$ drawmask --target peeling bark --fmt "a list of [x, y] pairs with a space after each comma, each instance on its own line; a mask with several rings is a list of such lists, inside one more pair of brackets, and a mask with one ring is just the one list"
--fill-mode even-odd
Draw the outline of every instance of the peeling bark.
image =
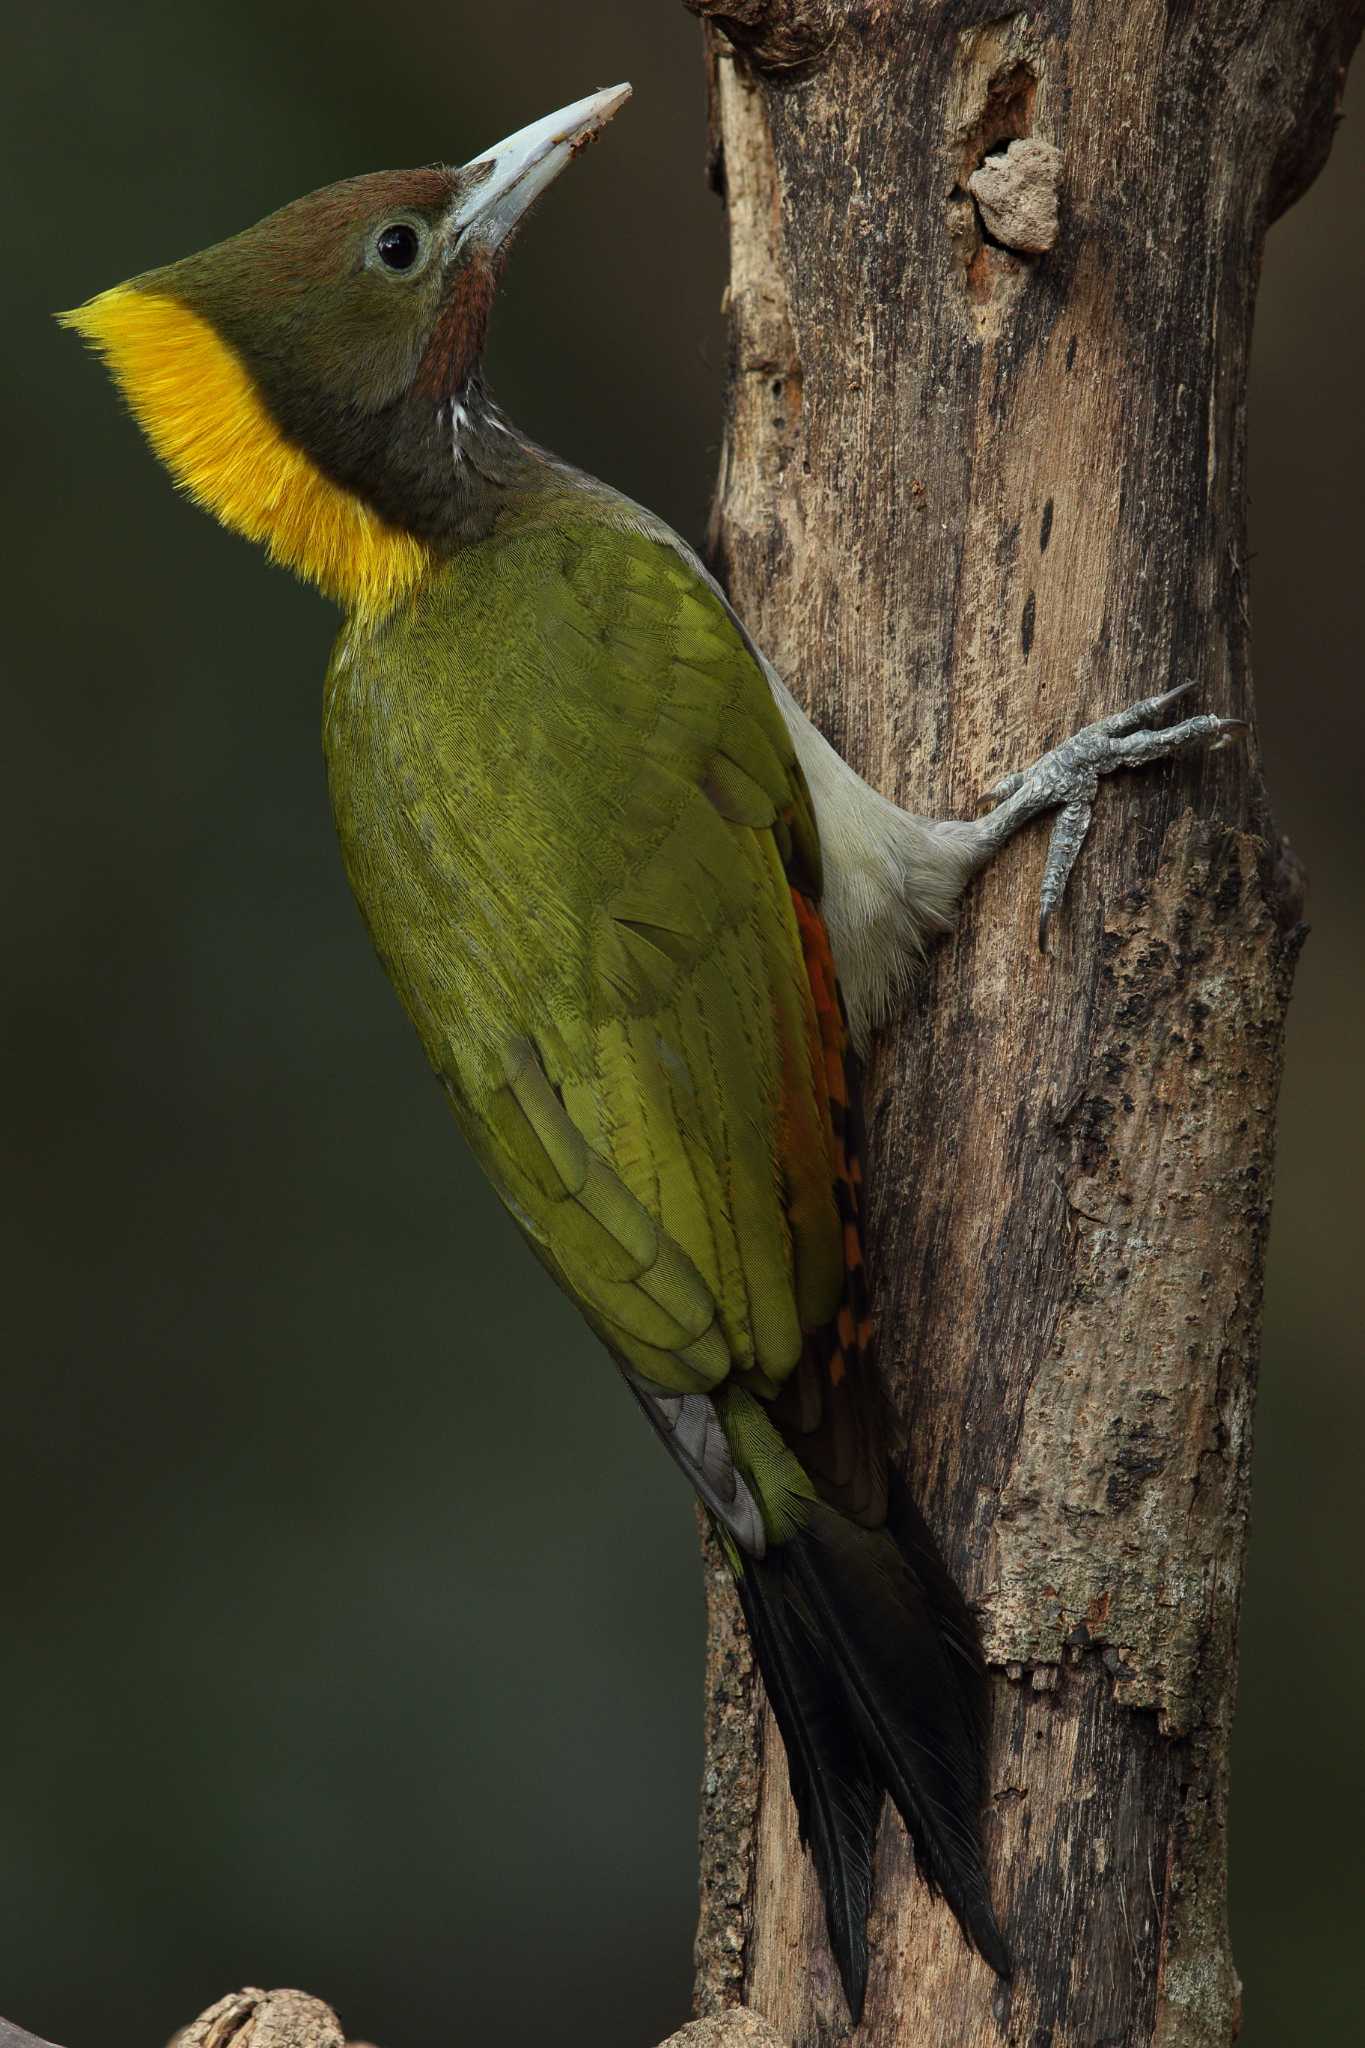
[[[832, 739], [876, 785], [922, 813], [970, 816], [979, 791], [1085, 722], [1148, 692], [1194, 680], [1200, 708], [1253, 721], [1249, 747], [1107, 783], [1048, 958], [1033, 946], [1040, 841], [1028, 836], [992, 867], [869, 1072], [873, 1268], [880, 1276], [881, 1353], [907, 1471], [981, 1617], [995, 1691], [987, 1834], [996, 1894], [1020, 1966], [1013, 1988], [999, 1987], [917, 1881], [895, 1817], [882, 1820], [868, 2005], [857, 2041], [881, 2048], [1128, 2044], [1212, 2048], [1236, 2036], [1240, 1991], [1226, 1931], [1224, 1819], [1255, 1376], [1284, 1014], [1303, 928], [1297, 875], [1270, 817], [1255, 752], [1246, 581], [1244, 395], [1252, 310], [1264, 227], [1319, 169], [1362, 10], [1356, 0], [1100, 0], [1092, 7], [686, 1], [709, 20], [713, 169], [731, 224], [729, 417], [711, 541], [714, 560], [757, 638]], [[698, 2012], [744, 2002], [799, 2048], [848, 2035], [814, 1881], [797, 1843], [784, 1763], [723, 1571], [713, 1556]], [[1005, 246], [977, 197], [1019, 141], [1052, 149], [1058, 226], [1048, 249]]]

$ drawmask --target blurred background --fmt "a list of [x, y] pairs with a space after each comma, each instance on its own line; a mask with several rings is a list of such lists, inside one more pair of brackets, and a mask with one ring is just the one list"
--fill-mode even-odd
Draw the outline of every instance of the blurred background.
[[[701, 537], [716, 454], [722, 385], [723, 215], [702, 184], [703, 94], [696, 28], [676, 0], [501, 0], [497, 8], [233, 0], [60, 4], [11, 14], [0, 126], [10, 169], [4, 563], [11, 580], [3, 835], [8, 1160], [1, 1503], [5, 1664], [0, 1690], [0, 2012], [74, 2048], [153, 2048], [213, 1997], [244, 1982], [310, 1987], [384, 2048], [478, 2039], [648, 2048], [688, 2015], [703, 1622], [689, 1499], [596, 1348], [532, 1262], [465, 1155], [355, 917], [333, 845], [317, 739], [330, 610], [175, 498], [104, 381], [50, 310], [233, 231], [300, 192], [354, 170], [464, 156], [597, 84], [633, 78], [636, 103], [542, 210], [512, 264], [491, 358], [498, 395], [526, 427]], [[1233, 1907], [1250, 2047], [1348, 2036], [1358, 2011], [1361, 1643], [1359, 1627], [1360, 1251], [1361, 790], [1359, 277], [1342, 269], [1365, 201], [1364, 93], [1323, 178], [1269, 239], [1251, 407], [1257, 673], [1274, 801], [1311, 873], [1313, 926], [1290, 1022], [1233, 1797]]]

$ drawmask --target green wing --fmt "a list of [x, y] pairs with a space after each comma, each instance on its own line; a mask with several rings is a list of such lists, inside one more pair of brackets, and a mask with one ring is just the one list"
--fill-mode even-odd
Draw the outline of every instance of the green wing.
[[[385, 675], [390, 719], [407, 730], [408, 820], [464, 888], [377, 909], [374, 837], [358, 859], [353, 816], [347, 862], [378, 942], [483, 1166], [546, 1263], [636, 1381], [664, 1398], [728, 1388], [725, 1428], [748, 1466], [775, 1464], [766, 1493], [810, 1488], [750, 1397], [771, 1398], [800, 1361], [807, 1333], [830, 1323], [842, 1299], [845, 1260], [824, 1054], [791, 891], [818, 892], [818, 846], [807, 792], [782, 718], [751, 648], [715, 593], [676, 551], [646, 535], [561, 516], [475, 550], [438, 592], [441, 616], [420, 618]], [[423, 773], [410, 773], [414, 750], [431, 756]], [[337, 816], [348, 841], [346, 792]]]
[[483, 1103], [483, 1160], [568, 1287], [636, 1370], [661, 1387], [685, 1392], [715, 1385], [734, 1367], [771, 1391], [794, 1366], [804, 1331], [834, 1313], [843, 1272], [813, 1006], [791, 901], [789, 869], [814, 889], [818, 855], [808, 799], [784, 723], [756, 661], [721, 602], [688, 564], [659, 542], [606, 530], [570, 549], [536, 592], [539, 637], [558, 704], [586, 703], [596, 764], [616, 803], [584, 802], [581, 843], [565, 856], [570, 888], [592, 875], [580, 904], [583, 1008], [508, 1040], [506, 1082]]

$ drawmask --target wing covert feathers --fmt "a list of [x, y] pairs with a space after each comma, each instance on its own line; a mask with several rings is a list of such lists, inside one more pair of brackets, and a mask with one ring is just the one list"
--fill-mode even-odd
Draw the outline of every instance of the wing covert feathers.
[[[842, 1259], [821, 1068], [812, 1052], [813, 1006], [784, 862], [816, 887], [820, 859], [810, 806], [787, 727], [741, 633], [717, 597], [671, 549], [641, 535], [599, 535], [600, 547], [534, 534], [504, 548], [523, 575], [510, 602], [529, 616], [550, 671], [529, 708], [532, 727], [514, 733], [485, 690], [461, 742], [460, 777], [521, 788], [526, 773], [509, 774], [511, 752], [542, 761], [535, 814], [518, 833], [464, 849], [478, 881], [465, 889], [473, 919], [481, 902], [507, 905], [500, 924], [475, 930], [458, 963], [461, 976], [498, 967], [533, 901], [544, 953], [488, 996], [489, 1026], [505, 1034], [473, 1075], [451, 1067], [449, 1039], [432, 1047], [463, 1125], [505, 1201], [627, 1369], [664, 1393], [698, 1393], [729, 1378], [768, 1397], [796, 1367], [809, 1328], [829, 1319], [841, 1284]], [[799, 1187], [788, 1190], [784, 1159], [804, 1161]], [[525, 836], [541, 853], [532, 870], [520, 870]], [[418, 1023], [435, 1005], [413, 1003]]]

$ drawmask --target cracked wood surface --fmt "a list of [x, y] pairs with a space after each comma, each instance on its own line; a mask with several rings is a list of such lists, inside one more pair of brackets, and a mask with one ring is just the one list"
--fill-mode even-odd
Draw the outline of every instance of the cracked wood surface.
[[[1219, 2047], [1235, 2038], [1240, 1993], [1226, 1926], [1225, 1803], [1260, 1308], [1284, 1015], [1302, 929], [1298, 877], [1270, 819], [1255, 748], [1246, 575], [1244, 397], [1252, 309], [1264, 227], [1321, 167], [1361, 6], [1319, 0], [1098, 0], [1094, 8], [687, 0], [708, 26], [713, 176], [731, 219], [731, 393], [711, 552], [747, 623], [832, 739], [877, 786], [924, 813], [970, 816], [979, 791], [1080, 725], [1140, 694], [1194, 679], [1199, 708], [1253, 720], [1250, 746], [1108, 782], [1046, 959], [1033, 946], [1042, 834], [1026, 834], [988, 872], [868, 1077], [881, 1354], [908, 1472], [981, 1618], [995, 1685], [987, 1843], [1018, 1976], [1001, 1988], [916, 1881], [899, 1823], [882, 1819], [868, 2007], [856, 2040], [870, 2048]], [[703, 2015], [743, 2000], [801, 2048], [848, 2035], [814, 1881], [797, 1844], [783, 1760], [723, 1571], [708, 1553], [711, 1624], [697, 1997]], [[968, 182], [1020, 140], [1056, 150], [1059, 228], [1046, 254], [1010, 250], [984, 224]]]

